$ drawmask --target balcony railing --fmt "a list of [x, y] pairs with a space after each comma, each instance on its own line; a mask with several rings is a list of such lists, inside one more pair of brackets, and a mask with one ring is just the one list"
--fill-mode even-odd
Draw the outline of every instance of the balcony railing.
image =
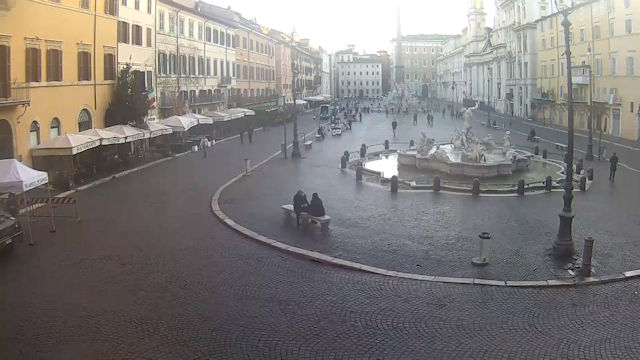
[[258, 96], [252, 96], [254, 97], [239, 95], [229, 96], [229, 103], [232, 103], [238, 106], [257, 104], [272, 102], [278, 101], [280, 95]]
[[162, 95], [159, 99], [158, 106], [159, 108], [163, 108], [167, 109], [168, 108], [172, 108], [179, 105], [183, 105], [184, 101], [178, 97], [166, 97], [168, 96], [162, 97]]
[[573, 84], [580, 85], [590, 85], [590, 65], [578, 65], [571, 68], [572, 80]]
[[223, 76], [221, 79], [219, 84], [222, 86], [227, 86], [232, 85], [233, 81], [233, 78], [229, 76]]
[[18, 83], [2, 82], [0, 85], [0, 106], [5, 106], [26, 105], [30, 104], [30, 89], [27, 84], [22, 83]]
[[222, 94], [200, 94], [202, 95], [190, 97], [189, 102], [190, 105], [203, 105], [223, 102], [223, 98]]

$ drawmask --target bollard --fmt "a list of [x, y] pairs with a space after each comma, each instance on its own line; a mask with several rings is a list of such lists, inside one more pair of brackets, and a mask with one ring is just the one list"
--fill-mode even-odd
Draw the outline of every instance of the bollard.
[[343, 154], [345, 157], [348, 162], [350, 158], [350, 154], [349, 151], [345, 150]]
[[389, 150], [389, 142], [390, 141], [386, 140], [384, 142], [384, 148], [385, 150]]
[[545, 180], [545, 190], [549, 192], [552, 190], [552, 178], [551, 176], [547, 176]]
[[582, 175], [580, 178], [580, 180], [579, 187], [580, 191], [586, 191], [586, 188], [587, 180], [586, 176]]
[[392, 193], [397, 193], [398, 191], [398, 179], [396, 175], [395, 175], [391, 177], [390, 188]]
[[593, 181], [594, 176], [594, 172], [593, 168], [588, 168], [586, 172], [587, 173], [587, 177], [589, 181]]
[[439, 192], [441, 189], [441, 179], [439, 175], [435, 175], [433, 181], [433, 191], [435, 192]]
[[478, 266], [486, 266], [488, 263], [488, 251], [486, 241], [491, 240], [491, 234], [487, 232], [483, 232], [479, 234], [479, 256], [472, 259], [472, 264]]
[[543, 159], [547, 159], [548, 157], [548, 151], [547, 149], [543, 149], [542, 155]]
[[358, 164], [358, 165], [356, 168], [356, 180], [357, 182], [361, 182], [363, 177], [363, 169], [362, 164]]
[[522, 179], [521, 178], [518, 182], [517, 187], [517, 194], [522, 196], [523, 195], [525, 194], [525, 181]]
[[593, 248], [594, 239], [591, 237], [587, 237], [584, 244], [582, 262], [580, 272], [581, 275], [585, 277], [591, 277], [591, 264]]
[[473, 183], [472, 194], [475, 196], [479, 196], [480, 192], [480, 181], [478, 178], [474, 178]]
[[410, 140], [409, 145], [410, 148], [412, 148], [416, 145], [415, 144], [414, 140]]
[[248, 175], [251, 168], [251, 164], [250, 159], [246, 158], [244, 159], [245, 171], [245, 175]]
[[361, 158], [365, 158], [367, 149], [366, 144], [362, 144], [361, 148], [360, 149], [360, 156]]
[[536, 145], [534, 148], [534, 155], [539, 155], [539, 146]]
[[342, 155], [341, 158], [341, 169], [346, 169], [347, 165], [347, 159], [345, 155]]

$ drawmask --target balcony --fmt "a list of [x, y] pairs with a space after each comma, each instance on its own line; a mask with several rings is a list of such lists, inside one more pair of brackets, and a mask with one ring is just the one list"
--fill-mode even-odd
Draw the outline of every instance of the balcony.
[[26, 105], [30, 105], [30, 89], [27, 84], [21, 83], [16, 83], [4, 82], [0, 84], [0, 107], [9, 106]]
[[168, 109], [176, 107], [184, 104], [184, 101], [178, 97], [161, 96], [159, 99], [158, 106], [161, 109]]
[[220, 79], [219, 86], [221, 87], [225, 87], [229, 86], [234, 85], [235, 81], [234, 81], [235, 79], [229, 76], [224, 76]]
[[582, 65], [580, 66], [576, 66], [572, 67], [572, 80], [573, 84], [578, 85], [590, 85], [590, 66], [586, 65]]
[[223, 102], [223, 98], [222, 94], [199, 94], [201, 95], [190, 97], [189, 100], [189, 105], [206, 105]]
[[279, 95], [259, 96], [252, 96], [254, 97], [239, 95], [229, 96], [229, 104], [233, 104], [237, 107], [247, 106], [257, 104], [262, 104], [272, 102], [277, 102], [279, 98]]

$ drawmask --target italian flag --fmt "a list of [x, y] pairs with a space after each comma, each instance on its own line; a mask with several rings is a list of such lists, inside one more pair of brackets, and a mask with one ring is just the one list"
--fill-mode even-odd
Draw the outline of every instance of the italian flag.
[[617, 104], [617, 101], [616, 94], [610, 94], [609, 103], [609, 105], [613, 105]]

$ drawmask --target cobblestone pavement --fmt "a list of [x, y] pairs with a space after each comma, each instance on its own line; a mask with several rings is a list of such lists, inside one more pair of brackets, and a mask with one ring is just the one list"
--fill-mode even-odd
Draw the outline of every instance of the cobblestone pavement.
[[[386, 139], [397, 143], [396, 148], [406, 148], [410, 139], [417, 139], [421, 130], [440, 141], [448, 140], [456, 127], [462, 127], [462, 121], [436, 115], [435, 128], [426, 127], [423, 118], [416, 127], [411, 124], [411, 116], [400, 116], [397, 137], [393, 137], [390, 124], [392, 117], [373, 113], [339, 137], [330, 137], [313, 145], [313, 150], [302, 150], [305, 158], [301, 163], [275, 159], [255, 171], [253, 176], [243, 178], [223, 192], [220, 203], [223, 211], [237, 222], [263, 235], [297, 246], [345, 259], [390, 270], [431, 275], [507, 280], [544, 280], [571, 276], [568, 262], [556, 262], [549, 254], [558, 229], [558, 214], [562, 207], [562, 192], [516, 197], [481, 197], [425, 192], [403, 192], [391, 195], [387, 189], [357, 184], [353, 172], [341, 172], [338, 168], [339, 158], [344, 150], [357, 150], [361, 144], [380, 144]], [[607, 182], [608, 162], [590, 162], [595, 170], [595, 181], [589, 192], [574, 192], [574, 238], [580, 255], [584, 237], [591, 236], [596, 239], [593, 266], [596, 275], [607, 275], [640, 268], [640, 252], [635, 244], [640, 225], [633, 217], [640, 212], [640, 195], [630, 190], [640, 179], [640, 174], [621, 168], [616, 184]], [[319, 193], [332, 220], [329, 234], [325, 237], [318, 232], [305, 232], [283, 221], [279, 205], [291, 202], [292, 195], [299, 187], [306, 190], [308, 198], [314, 191]], [[494, 235], [490, 243], [490, 265], [483, 268], [472, 266], [470, 259], [478, 254], [477, 236], [482, 231], [488, 231]], [[474, 123], [473, 132], [481, 138], [489, 133], [500, 142], [505, 131], [495, 131]], [[521, 146], [530, 146], [525, 137], [513, 132], [514, 143]]]
[[572, 288], [538, 289], [495, 288], [417, 282], [382, 277], [330, 267], [288, 256], [242, 238], [214, 219], [208, 207], [213, 190], [243, 169], [242, 158], [249, 157], [256, 162], [276, 151], [282, 131], [273, 128], [254, 135], [254, 143], [241, 145], [237, 140], [216, 146], [205, 161], [199, 153], [162, 163], [76, 194], [83, 217], [79, 223], [58, 221], [58, 233], [48, 234], [45, 220], [35, 224], [37, 247], [18, 242], [13, 252], [0, 258], [0, 359], [418, 359], [515, 358], [637, 359], [640, 349], [637, 312], [640, 299], [638, 281]]

